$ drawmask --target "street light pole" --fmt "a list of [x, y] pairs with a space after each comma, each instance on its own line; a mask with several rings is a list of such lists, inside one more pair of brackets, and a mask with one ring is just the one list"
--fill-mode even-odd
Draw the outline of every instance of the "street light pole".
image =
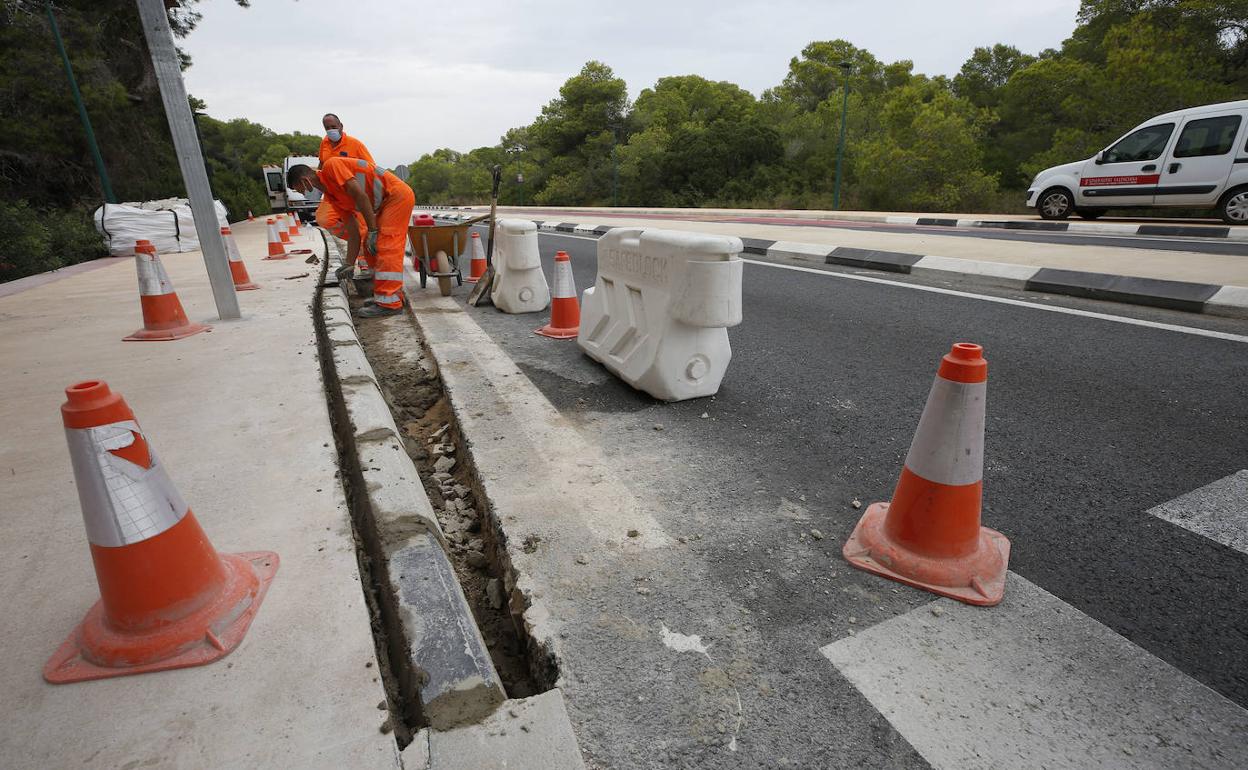
[[840, 205], [840, 196], [843, 160], [846, 131], [846, 119], [848, 106], [849, 84], [849, 76], [852, 65], [848, 62], [841, 62], [838, 66], [844, 71], [845, 75], [843, 94], [843, 105], [835, 172], [833, 208], [839, 211]]
[[59, 29], [50, 0], [45, 0], [45, 8], [51, 30], [65, 69], [73, 98], [77, 107], [92, 157], [100, 180], [103, 196], [107, 203], [117, 203], [103, 159], [70, 62]]

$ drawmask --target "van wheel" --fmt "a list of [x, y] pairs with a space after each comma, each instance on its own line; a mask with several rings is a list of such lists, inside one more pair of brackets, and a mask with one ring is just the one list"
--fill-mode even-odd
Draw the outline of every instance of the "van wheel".
[[1048, 220], [1063, 220], [1068, 218], [1074, 209], [1072, 197], [1068, 190], [1064, 188], [1056, 187], [1044, 191], [1039, 198], [1036, 208], [1042, 218]]
[[1094, 220], [1099, 218], [1107, 212], [1107, 209], [1095, 209], [1082, 208], [1076, 209], [1076, 213], [1082, 218], [1088, 220]]
[[1230, 225], [1243, 225], [1248, 224], [1248, 187], [1240, 187], [1227, 192], [1218, 204], [1217, 213], [1224, 222]]

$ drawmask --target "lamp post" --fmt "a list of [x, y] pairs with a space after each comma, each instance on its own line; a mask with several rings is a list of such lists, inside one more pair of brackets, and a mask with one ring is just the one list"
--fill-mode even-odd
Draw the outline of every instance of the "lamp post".
[[72, 96], [77, 108], [84, 131], [89, 150], [91, 154], [100, 180], [103, 197], [107, 203], [117, 203], [106, 168], [99, 149], [93, 128], [86, 109], [50, 2], [45, 0], [45, 9], [49, 24], [68, 79]]
[[833, 205], [834, 209], [839, 210], [840, 206], [840, 193], [844, 150], [846, 131], [846, 119], [848, 106], [849, 84], [849, 76], [852, 65], [847, 61], [842, 61], [837, 65], [843, 70], [845, 75], [843, 93], [843, 102], [842, 115], [835, 170], [834, 194]]
[[524, 204], [523, 185], [524, 179], [523, 173], [517, 173], [517, 180], [519, 196], [519, 204], [522, 208]]

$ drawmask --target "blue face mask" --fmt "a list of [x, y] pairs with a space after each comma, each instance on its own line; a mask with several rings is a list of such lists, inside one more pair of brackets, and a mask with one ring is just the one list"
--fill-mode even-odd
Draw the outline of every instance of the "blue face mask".
[[326, 129], [326, 134], [330, 141], [336, 143], [340, 141], [342, 137], [342, 131], [339, 129]]

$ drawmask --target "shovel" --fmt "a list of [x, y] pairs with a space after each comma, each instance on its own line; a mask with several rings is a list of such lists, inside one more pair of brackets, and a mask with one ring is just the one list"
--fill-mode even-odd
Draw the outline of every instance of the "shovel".
[[495, 165], [492, 169], [492, 180], [491, 207], [489, 217], [489, 227], [486, 251], [486, 271], [476, 284], [467, 299], [467, 304], [474, 307], [490, 303], [490, 289], [495, 275], [495, 271], [492, 259], [495, 237], [497, 203], [501, 178], [501, 166]]

